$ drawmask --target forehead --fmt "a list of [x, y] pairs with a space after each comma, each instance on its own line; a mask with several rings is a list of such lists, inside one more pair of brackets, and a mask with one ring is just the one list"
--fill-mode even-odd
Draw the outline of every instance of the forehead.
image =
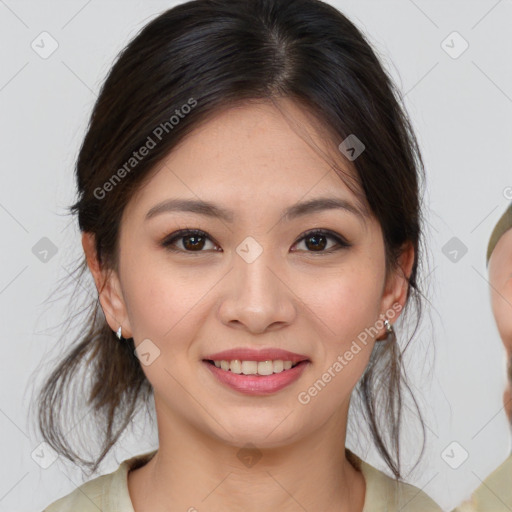
[[333, 143], [306, 111], [297, 104], [288, 100], [279, 102], [285, 113], [268, 102], [253, 102], [221, 111], [196, 128], [160, 163], [153, 176], [138, 193], [136, 204], [140, 206], [172, 196], [220, 200], [241, 208], [246, 204], [290, 203], [316, 196], [329, 194], [351, 201], [365, 213], [367, 207], [362, 200], [356, 172], [351, 164], [340, 155]]

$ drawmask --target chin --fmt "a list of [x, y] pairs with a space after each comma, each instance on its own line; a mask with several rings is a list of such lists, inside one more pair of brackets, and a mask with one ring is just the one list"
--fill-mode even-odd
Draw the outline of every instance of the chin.
[[299, 433], [295, 430], [291, 430], [291, 424], [286, 429], [284, 426], [283, 418], [276, 418], [273, 421], [252, 423], [243, 422], [243, 424], [234, 424], [226, 425], [226, 429], [232, 436], [227, 435], [224, 430], [218, 433], [227, 444], [241, 448], [249, 445], [253, 445], [261, 449], [270, 449], [277, 448], [289, 445], [300, 438]]

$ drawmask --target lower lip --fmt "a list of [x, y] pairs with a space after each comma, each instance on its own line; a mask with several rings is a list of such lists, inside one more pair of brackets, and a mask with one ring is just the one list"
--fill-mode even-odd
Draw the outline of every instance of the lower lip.
[[279, 391], [298, 379], [310, 361], [303, 361], [288, 370], [266, 376], [237, 374], [230, 371], [223, 370], [208, 362], [204, 361], [204, 363], [220, 382], [239, 392], [254, 395], [264, 395], [273, 393]]

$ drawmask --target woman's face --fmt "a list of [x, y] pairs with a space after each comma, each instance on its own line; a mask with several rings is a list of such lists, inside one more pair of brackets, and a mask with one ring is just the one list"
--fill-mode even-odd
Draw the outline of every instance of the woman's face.
[[[153, 387], [159, 420], [189, 426], [229, 443], [256, 443], [262, 447], [292, 442], [329, 424], [337, 430], [346, 418], [350, 394], [369, 361], [375, 338], [384, 335], [381, 313], [396, 317], [405, 297], [406, 283], [397, 273], [386, 276], [384, 244], [379, 222], [364, 212], [357, 199], [331, 167], [292, 129], [275, 107], [263, 102], [224, 111], [197, 129], [170, 154], [162, 166], [128, 204], [121, 222], [119, 271], [111, 279], [110, 295], [104, 294], [101, 301], [113, 331], [121, 324], [124, 337], [133, 337], [142, 354], [142, 368]], [[298, 369], [283, 370], [278, 360], [294, 359], [288, 354], [272, 354], [273, 363], [241, 365], [243, 371], [278, 372], [271, 376], [237, 374], [237, 363], [228, 371], [205, 361], [220, 351], [282, 349], [297, 355]], [[168, 202], [182, 200], [213, 204], [189, 211], [171, 207]], [[289, 100], [283, 103], [302, 126], [307, 126], [307, 115]], [[340, 202], [338, 207], [298, 207], [322, 198]], [[258, 358], [253, 353], [222, 357], [251, 361]], [[182, 229], [201, 230], [202, 235], [177, 235]], [[311, 135], [324, 152], [329, 150], [319, 135]], [[330, 233], [314, 233], [322, 228]], [[413, 252], [408, 252], [410, 266]]]
[[[501, 236], [492, 253], [489, 263], [489, 277], [491, 293], [491, 300], [493, 312], [500, 335], [507, 351], [508, 365], [512, 367], [512, 228]], [[510, 420], [512, 423], [512, 382], [509, 382], [506, 390], [504, 396], [505, 409]], [[512, 370], [508, 369], [508, 373], [510, 376]]]
[[492, 253], [489, 263], [489, 278], [491, 286], [491, 302], [494, 315], [500, 335], [508, 353], [512, 355], [512, 228], [501, 236]]

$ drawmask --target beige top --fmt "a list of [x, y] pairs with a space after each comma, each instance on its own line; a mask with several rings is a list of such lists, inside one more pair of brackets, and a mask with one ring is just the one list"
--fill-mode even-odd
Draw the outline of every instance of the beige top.
[[512, 509], [512, 452], [507, 459], [481, 484], [473, 494], [470, 500], [463, 503], [452, 512], [510, 512]]
[[[157, 452], [154, 450], [126, 460], [121, 463], [117, 470], [111, 473], [103, 475], [83, 484], [75, 490], [46, 507], [43, 512], [99, 512], [134, 512], [127, 485], [127, 475], [129, 470], [143, 465]], [[399, 510], [403, 512], [441, 512], [442, 510], [435, 502], [419, 489], [411, 485], [401, 482], [397, 485], [393, 479], [362, 460], [347, 449], [347, 456], [354, 466], [362, 472], [366, 483], [365, 504], [362, 512], [395, 512]]]

